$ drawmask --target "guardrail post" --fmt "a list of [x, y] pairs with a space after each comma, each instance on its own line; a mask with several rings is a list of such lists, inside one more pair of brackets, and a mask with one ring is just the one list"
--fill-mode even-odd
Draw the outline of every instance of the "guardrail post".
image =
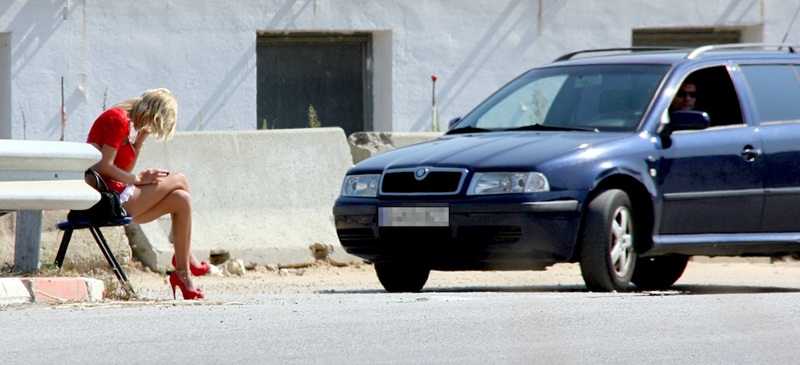
[[39, 268], [41, 245], [42, 215], [42, 211], [25, 210], [17, 211], [16, 228], [15, 257], [14, 262], [14, 272], [31, 273], [36, 272]]

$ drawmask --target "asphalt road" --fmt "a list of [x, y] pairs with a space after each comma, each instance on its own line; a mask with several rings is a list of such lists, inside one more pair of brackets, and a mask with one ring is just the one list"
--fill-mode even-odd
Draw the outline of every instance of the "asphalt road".
[[795, 363], [800, 355], [796, 339], [800, 337], [800, 289], [754, 286], [683, 286], [674, 291], [637, 293], [592, 293], [579, 286], [547, 291], [507, 290], [441, 291], [412, 294], [389, 294], [374, 290], [361, 290], [292, 294], [262, 294], [240, 301], [173, 302], [121, 303], [17, 307], [0, 311], [0, 358], [3, 364], [250, 364], [561, 364], [612, 363], [616, 364], [701, 363], [714, 364]]

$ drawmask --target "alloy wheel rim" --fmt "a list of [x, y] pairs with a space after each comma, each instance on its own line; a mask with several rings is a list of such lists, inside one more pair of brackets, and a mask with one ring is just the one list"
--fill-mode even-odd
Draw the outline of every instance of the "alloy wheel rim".
[[613, 217], [611, 229], [611, 243], [610, 256], [612, 268], [618, 277], [623, 277], [628, 274], [632, 266], [634, 259], [634, 251], [633, 242], [632, 223], [630, 211], [625, 207], [619, 207], [615, 212]]

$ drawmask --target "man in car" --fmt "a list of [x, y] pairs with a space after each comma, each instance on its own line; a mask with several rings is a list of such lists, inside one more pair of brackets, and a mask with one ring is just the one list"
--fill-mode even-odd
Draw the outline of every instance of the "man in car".
[[669, 110], [670, 114], [677, 110], [694, 110], [697, 98], [697, 88], [695, 82], [691, 79], [687, 79], [680, 87], [671, 103]]

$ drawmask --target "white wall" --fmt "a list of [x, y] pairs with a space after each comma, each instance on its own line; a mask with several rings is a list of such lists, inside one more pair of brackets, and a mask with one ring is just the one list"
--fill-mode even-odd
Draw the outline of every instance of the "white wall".
[[[589, 1], [585, 0], [403, 0], [381, 1], [346, 0], [220, 1], [172, 0], [0, 0], [0, 33], [10, 33], [10, 87], [0, 86], [0, 91], [11, 90], [11, 138], [57, 140], [61, 134], [60, 77], [65, 77], [65, 96], [68, 113], [67, 140], [83, 141], [94, 118], [106, 107], [154, 86], [171, 88], [179, 100], [179, 130], [252, 130], [256, 124], [256, 35], [258, 31], [361, 31], [373, 33], [373, 118], [376, 131], [424, 131], [430, 129], [431, 75], [437, 74], [437, 101], [441, 123], [467, 112], [499, 86], [526, 69], [546, 63], [564, 53], [579, 49], [630, 45], [631, 29], [659, 27], [719, 27], [744, 28], [747, 41], [780, 42], [798, 5], [788, 1], [648, 0]], [[800, 43], [800, 22], [796, 22], [787, 41]], [[2, 117], [9, 105], [0, 103], [0, 123], [6, 123]]]
[[11, 45], [9, 33], [0, 33], [0, 138], [7, 139], [11, 139], [11, 127], [12, 123], [11, 104], [11, 81], [10, 77], [11, 61]]

